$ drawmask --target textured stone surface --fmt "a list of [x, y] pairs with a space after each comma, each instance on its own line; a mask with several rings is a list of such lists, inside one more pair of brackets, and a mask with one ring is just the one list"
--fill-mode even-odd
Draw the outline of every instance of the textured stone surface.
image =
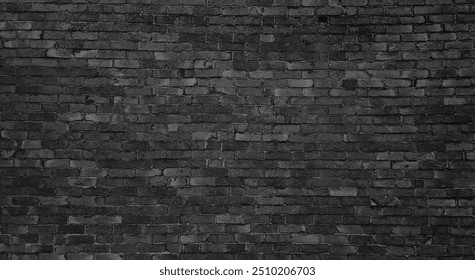
[[475, 65], [475, 8], [473, 1], [317, 0], [235, 0], [167, 1], [161, 0], [29, 1], [1, 0], [0, 7], [0, 259], [201, 259], [259, 259], [474, 258], [475, 156]]

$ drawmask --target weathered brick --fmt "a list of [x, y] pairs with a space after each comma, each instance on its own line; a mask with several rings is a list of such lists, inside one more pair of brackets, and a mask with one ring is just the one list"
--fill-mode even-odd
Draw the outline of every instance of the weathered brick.
[[289, 79], [289, 86], [292, 87], [300, 87], [305, 88], [312, 87], [313, 85], [313, 80], [306, 79], [302, 79], [298, 80], [291, 79], [290, 81]]
[[211, 138], [216, 136], [216, 134], [212, 132], [193, 132], [192, 135], [192, 140], [209, 140]]
[[47, 57], [58, 58], [70, 58], [74, 56], [70, 50], [62, 49], [64, 50], [58, 49], [49, 49], [46, 53]]
[[195, 177], [190, 179], [190, 185], [195, 186], [204, 186], [202, 185], [214, 186], [215, 184], [215, 180], [214, 178], [200, 177]]
[[235, 137], [235, 140], [238, 141], [261, 141], [262, 137], [262, 135], [258, 134], [249, 134], [247, 133], [243, 134], [237, 133]]
[[44, 167], [49, 168], [69, 168], [70, 164], [70, 160], [68, 159], [51, 159], [53, 160], [48, 160], [44, 162]]
[[305, 6], [324, 6], [328, 4], [328, 0], [302, 0], [302, 5]]
[[92, 177], [83, 177], [81, 178], [70, 178], [66, 181], [68, 181], [68, 185], [72, 186], [85, 187], [92, 187], [96, 185], [97, 179]]
[[292, 96], [298, 96], [301, 94], [301, 90], [300, 89], [282, 88], [276, 88], [275, 91], [274, 95], [279, 97]]
[[329, 191], [330, 196], [357, 196], [357, 189], [355, 188], [341, 188], [335, 189], [337, 188], [331, 188]]
[[163, 173], [165, 176], [178, 177], [184, 177], [189, 176], [190, 172], [190, 169], [184, 168], [168, 168], [164, 170]]
[[68, 219], [68, 223], [71, 224], [120, 224], [122, 221], [122, 217], [118, 216], [93, 216], [89, 217], [81, 216], [69, 216]]
[[217, 215], [216, 217], [216, 221], [217, 223], [232, 224], [243, 224], [244, 222], [244, 220], [242, 216], [240, 215], [236, 215], [225, 214], [221, 215]]
[[66, 238], [66, 243], [69, 244], [93, 244], [95, 240], [93, 235], [71, 235]]
[[1, 45], [0, 90], [0, 193], [1, 214], [0, 259], [183, 259], [204, 258], [227, 259], [362, 259], [473, 258], [473, 170], [475, 159], [473, 136], [473, 84], [474, 71], [473, 8], [464, 1], [436, 0], [159, 0], [104, 0], [102, 6], [87, 0], [78, 5], [59, 3], [4, 3], [0, 8], [4, 20], [0, 22]]
[[291, 239], [293, 243], [312, 244], [319, 244], [323, 243], [323, 237], [322, 235], [314, 234], [295, 234], [297, 235], [292, 235]]

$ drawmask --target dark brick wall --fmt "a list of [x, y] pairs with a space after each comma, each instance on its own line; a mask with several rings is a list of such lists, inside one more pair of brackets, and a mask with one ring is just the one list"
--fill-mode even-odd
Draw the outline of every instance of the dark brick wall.
[[0, 128], [1, 132], [0, 187], [1, 222], [0, 233], [0, 257], [9, 259], [62, 258], [146, 258], [293, 259], [378, 258], [474, 258], [475, 153], [474, 149], [475, 119], [475, 4], [469, 0], [44, 0], [24, 1], [4, 0], [0, 4]]

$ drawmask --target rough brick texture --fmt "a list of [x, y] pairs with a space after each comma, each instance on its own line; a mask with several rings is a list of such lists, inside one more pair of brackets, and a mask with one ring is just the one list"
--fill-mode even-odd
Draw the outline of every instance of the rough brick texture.
[[1, 132], [0, 187], [0, 258], [13, 259], [189, 259], [212, 258], [226, 259], [447, 258], [474, 258], [475, 154], [475, 78], [475, 4], [469, 0], [42, 0], [26, 1], [4, 0], [0, 4], [0, 128]]

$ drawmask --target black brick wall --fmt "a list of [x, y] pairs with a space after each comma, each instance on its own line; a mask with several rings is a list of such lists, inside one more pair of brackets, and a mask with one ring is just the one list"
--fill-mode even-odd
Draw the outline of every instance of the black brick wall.
[[64, 258], [185, 259], [214, 258], [224, 259], [447, 258], [474, 258], [475, 153], [474, 149], [475, 119], [475, 4], [469, 0], [40, 0], [25, 1], [3, 0], [0, 4], [0, 128], [1, 132], [0, 187], [1, 224], [0, 231], [0, 257], [8, 259]]

